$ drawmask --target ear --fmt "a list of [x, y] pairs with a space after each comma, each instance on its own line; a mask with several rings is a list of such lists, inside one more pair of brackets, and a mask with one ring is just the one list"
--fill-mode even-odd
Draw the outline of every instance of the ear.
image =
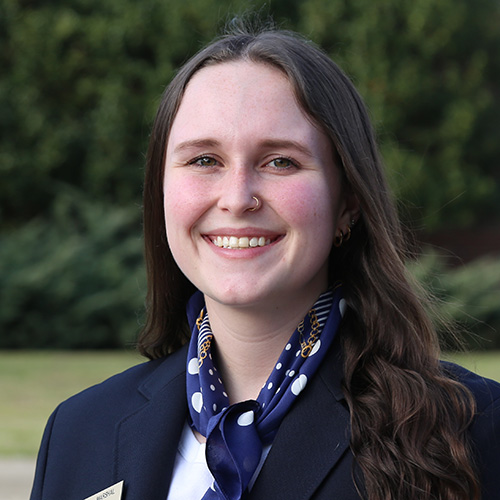
[[360, 216], [360, 206], [358, 198], [352, 191], [349, 187], [345, 193], [343, 202], [341, 205], [341, 210], [338, 218], [337, 229], [340, 229], [344, 234], [347, 233], [348, 229], [355, 225], [358, 220]]

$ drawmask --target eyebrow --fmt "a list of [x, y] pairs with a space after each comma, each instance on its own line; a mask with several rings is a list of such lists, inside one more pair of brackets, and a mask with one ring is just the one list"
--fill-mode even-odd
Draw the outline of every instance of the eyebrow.
[[216, 147], [220, 146], [220, 142], [214, 139], [210, 139], [198, 139], [190, 140], [182, 142], [175, 147], [173, 151], [174, 154], [186, 150], [198, 148]]
[[262, 141], [259, 145], [264, 148], [275, 149], [294, 149], [307, 156], [312, 157], [313, 155], [311, 151], [307, 147], [301, 143], [296, 141], [284, 139], [269, 139]]
[[[285, 139], [267, 139], [259, 142], [258, 147], [265, 149], [294, 149], [309, 157], [313, 156], [312, 152], [305, 146], [299, 142]], [[190, 149], [218, 147], [222, 144], [216, 139], [207, 138], [205, 139], [195, 139], [182, 142], [175, 147], [173, 151], [174, 154]]]

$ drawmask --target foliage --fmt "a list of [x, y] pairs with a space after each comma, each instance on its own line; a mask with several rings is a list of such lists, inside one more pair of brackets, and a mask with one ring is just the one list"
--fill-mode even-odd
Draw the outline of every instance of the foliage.
[[[12, 232], [0, 242], [0, 348], [40, 347], [73, 348], [110, 348], [132, 343], [141, 323], [145, 289], [139, 222], [139, 210], [118, 209], [87, 199], [77, 192], [65, 190], [61, 193], [49, 219], [40, 218]], [[460, 267], [449, 267], [444, 256], [429, 250], [421, 258], [410, 263], [409, 268], [418, 281], [436, 297], [435, 308], [439, 317], [446, 318], [466, 333], [465, 338], [472, 348], [500, 348], [500, 260], [482, 259]]]
[[497, 90], [500, 79], [500, 3], [488, 0], [427, 0], [407, 1], [395, 0], [342, 2], [326, 0], [311, 0], [302, 3], [301, 30], [314, 36], [353, 78], [370, 107], [382, 142], [382, 148], [391, 181], [398, 198], [407, 203], [408, 217], [427, 229], [453, 224], [470, 224], [489, 208], [498, 207], [500, 180], [498, 172], [500, 147], [492, 130], [499, 130], [500, 99]]
[[3, 69], [0, 81], [0, 121], [1, 175], [5, 181], [0, 184], [4, 225], [14, 213], [17, 219], [29, 219], [50, 205], [58, 194], [53, 179], [76, 185], [93, 196], [123, 203], [139, 200], [143, 159], [150, 123], [160, 95], [175, 69], [209, 37], [214, 35], [220, 10], [216, 2], [201, 0], [193, 2], [147, 0], [139, 2], [131, 0], [73, 0], [69, 2], [20, 2], [16, 0], [4, 0], [0, 17], [1, 48], [0, 64]]
[[62, 348], [111, 348], [132, 342], [138, 330], [143, 307], [145, 288], [142, 263], [142, 246], [139, 229], [138, 210], [113, 209], [83, 198], [73, 191], [60, 193], [49, 220], [37, 219], [11, 233], [0, 242], [0, 323], [0, 348]]
[[[500, 348], [500, 268], [500, 260], [491, 258], [480, 259], [459, 267], [448, 267], [445, 256], [429, 250], [418, 260], [411, 263], [409, 269], [419, 282], [435, 296], [435, 313], [439, 319], [443, 319], [456, 328], [458, 332], [462, 334], [464, 340], [471, 348], [494, 349]], [[450, 339], [444, 338], [446, 345]], [[442, 334], [447, 335], [443, 330]]]
[[[406, 208], [405, 217], [424, 230], [472, 223], [500, 210], [500, 143], [497, 139], [500, 113], [500, 4], [495, 0], [355, 0], [348, 2], [340, 0], [142, 0], [77, 0], [55, 1], [3, 0], [0, 4], [0, 244], [0, 346], [117, 346], [134, 338], [144, 295], [138, 204], [141, 194], [144, 158], [150, 125], [163, 88], [183, 61], [214, 36], [227, 17], [248, 8], [271, 14], [282, 27], [300, 31], [317, 42], [348, 72], [369, 105], [381, 142], [391, 184]], [[494, 302], [498, 296], [497, 263], [483, 262], [460, 269], [449, 269], [435, 257], [421, 261], [424, 278], [444, 297], [454, 296], [468, 307], [442, 306], [458, 321], [469, 326], [474, 316], [497, 329], [500, 323]], [[494, 344], [499, 342], [492, 329], [475, 325]]]
[[72, 0], [64, 2], [4, 0], [0, 8], [0, 108], [0, 200], [0, 228], [27, 220], [48, 209], [58, 194], [53, 179], [75, 185], [90, 195], [125, 205], [139, 200], [143, 159], [150, 123], [161, 92], [176, 68], [214, 34], [230, 14], [248, 8], [271, 13], [283, 27], [300, 30], [320, 44], [347, 70], [368, 102], [380, 134], [392, 182], [398, 196], [407, 202], [412, 217], [429, 229], [452, 223], [469, 223], [498, 205], [500, 144], [494, 131], [499, 130], [500, 100], [497, 90], [500, 77], [500, 4], [494, 0], [421, 0], [405, 1], [275, 0], [271, 2], [235, 0], [143, 0]]

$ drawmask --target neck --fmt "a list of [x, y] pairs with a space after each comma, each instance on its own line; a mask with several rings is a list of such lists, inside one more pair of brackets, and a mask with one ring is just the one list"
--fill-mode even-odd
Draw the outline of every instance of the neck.
[[300, 307], [295, 304], [288, 304], [286, 308], [271, 307], [267, 310], [260, 308], [256, 311], [251, 308], [227, 306], [205, 297], [211, 327], [215, 340], [215, 353], [218, 367], [223, 377], [225, 389], [229, 396], [231, 404], [250, 399], [256, 399], [279, 357], [287, 342], [299, 323], [307, 313], [317, 297], [307, 300], [300, 300]]

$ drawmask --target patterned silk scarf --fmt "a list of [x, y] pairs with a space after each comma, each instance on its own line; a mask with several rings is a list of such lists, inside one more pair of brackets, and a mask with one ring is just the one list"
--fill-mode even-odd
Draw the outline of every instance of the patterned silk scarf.
[[215, 479], [213, 484], [203, 496], [203, 500], [241, 500], [260, 462], [264, 446], [271, 444], [281, 422], [300, 393], [317, 370], [333, 340], [345, 308], [341, 285], [337, 283], [332, 289], [322, 294], [292, 335], [256, 400], [250, 400], [231, 405], [211, 354], [213, 337], [202, 294], [198, 291], [190, 300], [188, 306], [188, 317], [192, 330], [192, 334], [188, 352], [187, 379], [188, 404], [193, 428], [207, 438], [206, 451], [207, 464]]

